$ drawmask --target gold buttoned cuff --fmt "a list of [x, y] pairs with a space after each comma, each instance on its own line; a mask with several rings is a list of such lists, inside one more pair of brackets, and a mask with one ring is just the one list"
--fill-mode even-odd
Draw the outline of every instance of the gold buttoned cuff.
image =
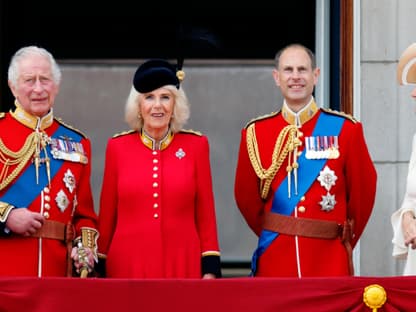
[[6, 221], [9, 214], [12, 209], [15, 208], [14, 206], [9, 204], [5, 202], [1, 202], [0, 200], [0, 222], [3, 223]]
[[81, 237], [77, 238], [80, 239], [82, 243], [83, 246], [86, 247], [90, 248], [93, 253], [93, 255], [96, 262], [98, 260], [97, 253], [97, 242], [99, 235], [98, 231], [96, 229], [88, 227], [81, 227]]

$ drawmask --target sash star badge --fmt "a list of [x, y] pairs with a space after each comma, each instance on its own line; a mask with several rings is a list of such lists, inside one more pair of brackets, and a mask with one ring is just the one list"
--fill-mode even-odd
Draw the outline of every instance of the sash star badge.
[[322, 196], [322, 199], [320, 203], [319, 203], [321, 206], [321, 210], [328, 212], [334, 209], [335, 203], [336, 205], [335, 195], [330, 195], [332, 194], [328, 193], [327, 194]]
[[57, 194], [55, 200], [57, 204], [57, 205], [61, 211], [62, 212], [64, 212], [66, 208], [67, 208], [69, 204], [69, 200], [64, 191], [62, 190], [60, 190]]
[[75, 178], [73, 174], [69, 168], [66, 172], [65, 171], [63, 182], [64, 180], [65, 185], [69, 190], [72, 194], [75, 188], [76, 184]]
[[335, 185], [335, 181], [337, 180], [337, 176], [335, 174], [333, 170], [332, 170], [327, 166], [326, 165], [324, 169], [320, 171], [319, 177], [317, 178], [321, 185], [322, 186], [328, 191], [330, 190], [333, 185]]

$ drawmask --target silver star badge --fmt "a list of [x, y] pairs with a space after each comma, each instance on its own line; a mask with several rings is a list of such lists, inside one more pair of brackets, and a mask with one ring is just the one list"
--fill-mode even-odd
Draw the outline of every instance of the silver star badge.
[[321, 206], [321, 210], [328, 212], [334, 209], [335, 203], [336, 205], [335, 195], [330, 195], [332, 194], [328, 193], [327, 194], [322, 196], [322, 199], [320, 203], [319, 203]]
[[62, 190], [60, 190], [57, 194], [55, 200], [57, 204], [57, 205], [61, 211], [62, 212], [64, 212], [66, 208], [67, 208], [69, 204], [69, 200], [64, 191]]
[[179, 148], [175, 155], [180, 159], [182, 159], [186, 154], [183, 150], [182, 148]]
[[326, 165], [324, 169], [320, 171], [319, 177], [317, 178], [321, 185], [322, 186], [328, 191], [330, 190], [333, 185], [335, 185], [335, 181], [337, 180], [337, 176], [335, 174], [333, 170], [332, 170], [327, 166]]
[[65, 182], [65, 186], [69, 189], [72, 194], [76, 184], [76, 182], [73, 173], [69, 169], [65, 172], [63, 181]]

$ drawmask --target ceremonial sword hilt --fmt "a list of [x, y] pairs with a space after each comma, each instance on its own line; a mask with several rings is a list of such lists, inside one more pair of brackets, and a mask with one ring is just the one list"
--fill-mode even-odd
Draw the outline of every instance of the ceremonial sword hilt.
[[86, 250], [81, 241], [80, 239], [77, 244], [78, 250], [78, 260], [81, 265], [80, 272], [80, 277], [83, 278], [87, 277], [90, 271], [91, 271], [91, 267], [90, 267]]

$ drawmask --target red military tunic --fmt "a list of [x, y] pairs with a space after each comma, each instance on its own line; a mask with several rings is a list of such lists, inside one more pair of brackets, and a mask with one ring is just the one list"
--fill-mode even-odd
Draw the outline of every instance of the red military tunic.
[[201, 258], [205, 256], [220, 256], [217, 235], [216, 220], [209, 155], [208, 137], [190, 132], [169, 133], [158, 148], [146, 134], [139, 135], [137, 131], [130, 131], [109, 140], [106, 152], [105, 169], [100, 202], [99, 225], [100, 237], [98, 242], [100, 254], [106, 255], [106, 277], [125, 278], [201, 278]]
[[[96, 228], [96, 217], [93, 207], [93, 201], [90, 183], [91, 161], [91, 148], [89, 140], [77, 131], [65, 125], [53, 118], [52, 112], [41, 119], [30, 115], [17, 106], [15, 113], [8, 113], [0, 115], [0, 137], [4, 146], [0, 147], [0, 152], [2, 159], [0, 166], [0, 172], [7, 172], [0, 179], [2, 186], [8, 176], [10, 176], [18, 164], [4, 168], [6, 149], [15, 152], [21, 149], [29, 136], [33, 134], [37, 126], [42, 133], [47, 135], [49, 142], [46, 147], [51, 166], [50, 186], [48, 182], [43, 186], [37, 182], [33, 155], [29, 155], [28, 161], [21, 172], [5, 187], [0, 190], [0, 200], [12, 205], [19, 209], [23, 209], [22, 203], [27, 203], [26, 207], [33, 211], [42, 213], [47, 220], [59, 221], [66, 225], [70, 220], [75, 227], [76, 235], [80, 236], [80, 227]], [[67, 247], [64, 241], [49, 238], [23, 237], [12, 233], [0, 235], [0, 276], [66, 276], [67, 264]], [[38, 169], [39, 181], [48, 181], [45, 161], [45, 154], [41, 151], [40, 165]], [[54, 156], [51, 152], [52, 143], [60, 145], [68, 144], [74, 148], [58, 147], [58, 156]], [[72, 157], [72, 161], [58, 158], [62, 157]], [[65, 140], [57, 135], [65, 134]], [[71, 140], [77, 144], [69, 143]], [[55, 174], [53, 168], [57, 168]]]
[[[342, 224], [348, 217], [355, 221], [354, 232], [355, 236], [351, 242], [353, 247], [360, 237], [371, 214], [375, 198], [376, 184], [376, 172], [364, 139], [362, 125], [351, 118], [338, 114], [345, 119], [338, 135], [339, 157], [327, 159], [322, 169], [330, 173], [335, 183], [326, 189], [318, 177], [323, 174], [318, 171], [312, 183], [293, 209], [291, 216], [321, 220], [330, 220]], [[340, 276], [349, 274], [346, 250], [340, 239], [322, 239], [279, 234], [258, 257], [256, 276], [296, 277], [317, 276]], [[270, 190], [266, 198], [262, 199], [260, 193], [260, 180], [254, 170], [248, 154], [247, 141], [247, 127], [242, 130], [239, 154], [235, 180], [235, 197], [238, 207], [251, 229], [259, 236], [262, 232], [262, 224], [265, 213], [271, 210], [276, 190], [287, 176], [288, 157], [286, 157], [271, 183]], [[269, 168], [272, 162], [272, 156], [278, 136], [282, 129], [290, 124], [295, 124], [295, 117], [284, 105], [281, 112], [260, 118], [250, 123], [255, 123], [255, 132], [261, 163], [264, 168]], [[306, 153], [305, 138], [311, 137], [320, 114], [337, 114], [333, 112], [325, 112], [312, 101], [299, 115], [301, 138], [302, 144], [299, 148], [299, 152]], [[324, 198], [336, 200], [324, 209]], [[305, 165], [311, 164], [316, 159], [306, 159]], [[298, 181], [303, 180], [299, 170]], [[289, 189], [283, 193], [288, 196]], [[295, 192], [292, 185], [291, 194]], [[294, 178], [292, 170], [292, 182]]]

